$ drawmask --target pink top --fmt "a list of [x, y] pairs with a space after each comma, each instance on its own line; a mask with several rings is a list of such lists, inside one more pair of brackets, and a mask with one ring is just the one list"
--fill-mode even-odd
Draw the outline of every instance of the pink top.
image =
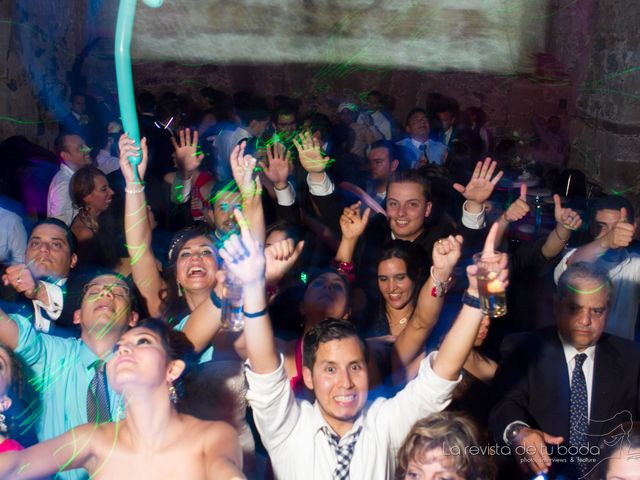
[[23, 450], [24, 449], [19, 443], [12, 439], [8, 438], [1, 443], [0, 444], [0, 453], [2, 452], [13, 451]]
[[290, 385], [293, 391], [296, 393], [300, 392], [304, 386], [302, 371], [302, 348], [303, 344], [302, 339], [297, 339], [295, 347], [295, 353], [296, 375], [290, 379]]

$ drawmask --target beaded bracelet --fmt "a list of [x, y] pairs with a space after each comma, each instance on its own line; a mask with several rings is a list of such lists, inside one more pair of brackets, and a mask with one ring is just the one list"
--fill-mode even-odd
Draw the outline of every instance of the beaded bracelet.
[[444, 296], [446, 293], [450, 284], [452, 280], [452, 276], [449, 276], [447, 280], [441, 281], [437, 279], [434, 273], [434, 268], [435, 267], [431, 266], [430, 275], [434, 282], [431, 292], [431, 297], [438, 298]]

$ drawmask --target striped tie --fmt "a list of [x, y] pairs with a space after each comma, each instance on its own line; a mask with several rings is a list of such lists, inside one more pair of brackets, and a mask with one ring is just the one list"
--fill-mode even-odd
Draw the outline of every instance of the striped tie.
[[91, 368], [95, 369], [95, 373], [89, 385], [87, 393], [87, 422], [105, 423], [111, 420], [110, 416], [109, 397], [107, 387], [107, 383], [105, 367], [105, 362], [98, 360], [92, 364]]

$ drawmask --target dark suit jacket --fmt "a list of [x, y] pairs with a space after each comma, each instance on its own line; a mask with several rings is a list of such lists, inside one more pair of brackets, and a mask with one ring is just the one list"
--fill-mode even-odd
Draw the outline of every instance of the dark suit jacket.
[[[513, 421], [520, 420], [551, 435], [564, 437], [566, 443], [569, 436], [569, 404], [570, 390], [568, 369], [562, 346], [554, 326], [529, 333], [512, 335], [506, 338], [503, 344], [503, 358], [494, 381], [494, 389], [498, 399], [491, 412], [489, 424], [496, 441], [501, 442], [505, 428]], [[590, 444], [595, 445], [599, 444], [603, 436], [619, 427], [622, 422], [639, 419], [640, 355], [640, 344], [604, 333], [596, 344], [595, 361], [593, 377], [589, 432]]]

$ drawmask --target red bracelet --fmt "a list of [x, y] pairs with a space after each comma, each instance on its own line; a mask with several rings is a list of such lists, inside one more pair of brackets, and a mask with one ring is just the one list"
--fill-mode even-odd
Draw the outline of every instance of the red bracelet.
[[353, 262], [341, 262], [335, 259], [331, 260], [331, 266], [337, 270], [340, 273], [347, 277], [347, 279], [352, 283], [355, 279], [354, 266]]

